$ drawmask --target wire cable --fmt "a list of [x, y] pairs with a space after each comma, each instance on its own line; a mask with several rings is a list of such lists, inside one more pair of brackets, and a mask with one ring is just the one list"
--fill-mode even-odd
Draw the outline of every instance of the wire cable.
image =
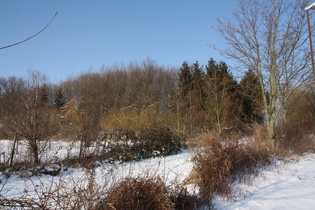
[[18, 45], [29, 40], [33, 38], [42, 32], [47, 28], [57, 15], [58, 13], [57, 11], [53, 17], [45, 27], [35, 34], [29, 37], [28, 38], [16, 43], [5, 46], [4, 47], [0, 47], [0, 50], [11, 47], [17, 45]]

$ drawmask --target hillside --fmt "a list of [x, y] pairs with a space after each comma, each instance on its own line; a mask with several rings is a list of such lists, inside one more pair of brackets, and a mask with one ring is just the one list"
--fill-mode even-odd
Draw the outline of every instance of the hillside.
[[[307, 154], [301, 157], [292, 158], [289, 162], [274, 160], [274, 164], [266, 168], [260, 169], [260, 173], [248, 184], [236, 184], [233, 188], [235, 196], [231, 201], [227, 201], [219, 197], [214, 198], [215, 209], [310, 209], [315, 206], [315, 201], [313, 197], [315, 193], [315, 154]], [[118, 164], [104, 164], [98, 163], [93, 176], [95, 186], [104, 189], [123, 177], [152, 176], [160, 176], [168, 185], [175, 182], [180, 183], [188, 177], [193, 165], [190, 159], [193, 154], [191, 150], [185, 150], [181, 153], [163, 158], [158, 158], [148, 159], [137, 162]], [[7, 179], [3, 172], [1, 176], [0, 189], [1, 198], [15, 199], [20, 198], [30, 198], [35, 200], [40, 197], [38, 192], [44, 191], [48, 192], [58, 188], [63, 188], [64, 191], [82, 188], [91, 182], [90, 178], [91, 171], [83, 168], [71, 168], [63, 167], [60, 175], [53, 177], [49, 175], [31, 176], [27, 173], [23, 174], [13, 174]], [[193, 191], [193, 186], [188, 186], [189, 191]], [[50, 208], [54, 208], [52, 201]]]

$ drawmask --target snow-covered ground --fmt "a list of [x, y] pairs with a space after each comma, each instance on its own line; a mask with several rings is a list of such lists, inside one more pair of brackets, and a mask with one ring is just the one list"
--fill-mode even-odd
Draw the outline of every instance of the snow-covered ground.
[[[69, 158], [77, 157], [79, 153], [80, 147], [80, 141], [50, 141], [46, 142], [42, 141], [40, 145], [40, 150], [45, 152], [40, 152], [39, 157], [43, 163], [51, 162], [55, 162]], [[15, 162], [26, 161], [24, 160], [30, 161], [30, 157], [27, 146], [28, 145], [26, 141], [19, 140], [17, 142], [15, 156], [14, 155]], [[10, 158], [10, 156], [13, 144], [13, 140], [0, 140], [0, 163], [2, 163]], [[86, 154], [97, 153], [101, 153], [103, 148], [102, 146], [108, 143], [107, 141], [100, 141], [93, 143], [90, 147], [86, 148]]]
[[[106, 189], [106, 186], [111, 186], [107, 183], [116, 183], [124, 178], [142, 176], [152, 177], [158, 176], [162, 178], [168, 185], [175, 181], [179, 183], [185, 179], [189, 174], [193, 164], [189, 161], [192, 154], [188, 149], [179, 154], [166, 157], [148, 159], [138, 162], [132, 162], [120, 164], [103, 164], [100, 166], [95, 168], [95, 174], [94, 179], [97, 186], [102, 189]], [[64, 166], [60, 175], [53, 177], [49, 175], [33, 176], [28, 176], [28, 173], [22, 176], [12, 174], [7, 180], [4, 175], [0, 176], [1, 181], [0, 184], [0, 198], [6, 198], [10, 199], [21, 198], [28, 198], [34, 200], [38, 199], [38, 195], [37, 192], [44, 191], [49, 192], [61, 186], [66, 190], [70, 191], [75, 187], [84, 189], [83, 188], [89, 184], [90, 171], [83, 168], [64, 168]]]
[[[215, 209], [315, 209], [315, 154], [307, 154], [288, 163], [278, 161], [273, 165], [261, 170], [260, 174], [249, 185], [241, 184], [235, 184], [234, 189], [237, 195], [233, 201], [226, 201], [218, 197], [214, 199]], [[149, 159], [134, 163], [127, 163], [116, 165], [104, 164], [96, 168], [95, 173], [95, 181], [99, 184], [105, 183], [103, 178], [111, 176], [111, 179], [118, 180], [123, 177], [152, 174], [153, 175], [158, 175], [164, 179], [168, 183], [175, 180], [180, 181], [184, 180], [189, 174], [193, 166], [190, 160], [193, 154], [190, 150], [186, 150], [181, 153], [163, 158], [159, 158]], [[61, 173], [59, 176], [53, 177], [47, 175], [27, 177], [22, 178], [17, 175], [11, 175], [7, 181], [4, 176], [0, 176], [1, 180], [0, 187], [0, 194], [7, 198], [17, 198], [27, 192], [31, 197], [36, 188], [45, 188], [49, 189], [53, 183], [62, 183], [70, 189], [72, 185], [87, 182], [87, 175], [85, 169], [79, 168], [69, 168]]]
[[290, 209], [294, 210], [299, 209], [315, 209], [315, 154], [308, 154], [293, 160], [289, 163], [285, 163], [277, 160], [276, 165], [271, 166], [266, 169], [262, 170], [258, 177], [256, 177], [251, 185], [247, 185], [239, 184], [234, 187], [234, 189], [241, 190], [245, 195], [235, 198], [234, 202], [224, 202], [218, 198], [215, 201], [215, 207], [218, 209], [261, 209], [265, 210], [270, 209], [284, 209], [288, 210]]

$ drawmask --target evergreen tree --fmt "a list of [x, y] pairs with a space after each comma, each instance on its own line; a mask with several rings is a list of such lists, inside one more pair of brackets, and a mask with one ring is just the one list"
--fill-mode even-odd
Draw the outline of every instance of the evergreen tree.
[[187, 62], [183, 62], [181, 69], [180, 67], [179, 80], [179, 85], [180, 95], [182, 96], [186, 96], [191, 89], [192, 87], [192, 82], [193, 80], [191, 70]]
[[211, 58], [210, 59], [206, 68], [207, 75], [205, 78], [205, 86], [206, 96], [204, 101], [205, 105], [205, 111], [213, 127], [215, 127], [219, 134], [223, 134], [223, 129], [236, 127], [240, 126], [238, 124], [240, 116], [239, 105], [240, 107], [238, 92], [239, 87], [237, 82], [229, 71], [226, 63], [222, 61], [218, 63]]
[[217, 67], [216, 61], [212, 58], [210, 58], [208, 62], [208, 65], [206, 67], [206, 71], [208, 76], [211, 77], [215, 71], [216, 71]]
[[62, 87], [58, 88], [56, 92], [55, 91], [54, 102], [56, 107], [60, 108], [64, 106], [66, 102], [66, 100], [64, 92], [62, 88], [60, 88]]
[[204, 100], [205, 96], [203, 88], [204, 84], [204, 73], [202, 68], [199, 64], [197, 60], [193, 65], [192, 67], [193, 69], [193, 86], [192, 84], [193, 91], [192, 89], [193, 93], [194, 99], [197, 104], [199, 108], [204, 109]]
[[196, 61], [193, 65], [193, 83], [194, 88], [199, 89], [201, 86], [203, 80], [204, 74], [203, 69], [202, 71], [202, 67], [200, 67], [198, 61]]
[[215, 84], [218, 89], [219, 90], [223, 88], [227, 89], [228, 92], [233, 92], [233, 93], [237, 92], [238, 88], [238, 86], [237, 82], [234, 78], [232, 74], [229, 72], [228, 67], [226, 63], [222, 61], [218, 63], [211, 58], [210, 59], [206, 68], [208, 79], [209, 79], [216, 83], [217, 84]]
[[261, 89], [259, 81], [259, 79], [253, 70], [249, 69], [244, 75], [241, 81], [240, 82], [241, 91], [241, 95], [243, 99], [243, 121], [246, 122], [257, 122], [262, 123], [263, 118], [262, 114], [263, 110], [263, 102]]

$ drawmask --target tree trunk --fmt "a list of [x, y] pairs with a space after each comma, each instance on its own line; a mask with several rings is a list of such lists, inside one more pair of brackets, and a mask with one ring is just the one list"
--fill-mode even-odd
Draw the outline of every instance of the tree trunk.
[[181, 134], [181, 119], [180, 114], [181, 114], [180, 110], [181, 112], [180, 107], [180, 102], [181, 102], [179, 98], [180, 97], [177, 97], [176, 106], [176, 112], [177, 124], [177, 128], [178, 136], [182, 135]]
[[39, 153], [39, 151], [38, 147], [37, 142], [34, 142], [29, 145], [31, 145], [31, 149], [33, 154], [34, 161], [34, 165], [36, 166], [40, 164]]
[[273, 151], [275, 150], [276, 142], [276, 129], [275, 131], [276, 122], [278, 115], [280, 111], [277, 108], [278, 91], [277, 88], [279, 86], [276, 74], [278, 66], [277, 65], [277, 57], [275, 51], [275, 46], [276, 34], [274, 33], [270, 30], [270, 41], [269, 49], [270, 55], [270, 76], [269, 80], [270, 90], [269, 102], [268, 107], [269, 105], [268, 114], [268, 121], [267, 125], [271, 149]]
[[14, 140], [11, 152], [10, 163], [9, 167], [11, 168], [13, 164], [13, 159], [15, 154], [15, 150], [17, 139], [17, 133], [16, 132], [14, 138], [13, 142]]
[[271, 116], [269, 116], [267, 122], [267, 127], [269, 140], [270, 144], [270, 148], [272, 152], [275, 152], [277, 139], [276, 136], [276, 132], [275, 127], [276, 123], [276, 119]]
[[79, 159], [80, 159], [84, 156], [84, 152], [85, 146], [86, 134], [84, 130], [81, 135], [80, 146], [79, 155]]

